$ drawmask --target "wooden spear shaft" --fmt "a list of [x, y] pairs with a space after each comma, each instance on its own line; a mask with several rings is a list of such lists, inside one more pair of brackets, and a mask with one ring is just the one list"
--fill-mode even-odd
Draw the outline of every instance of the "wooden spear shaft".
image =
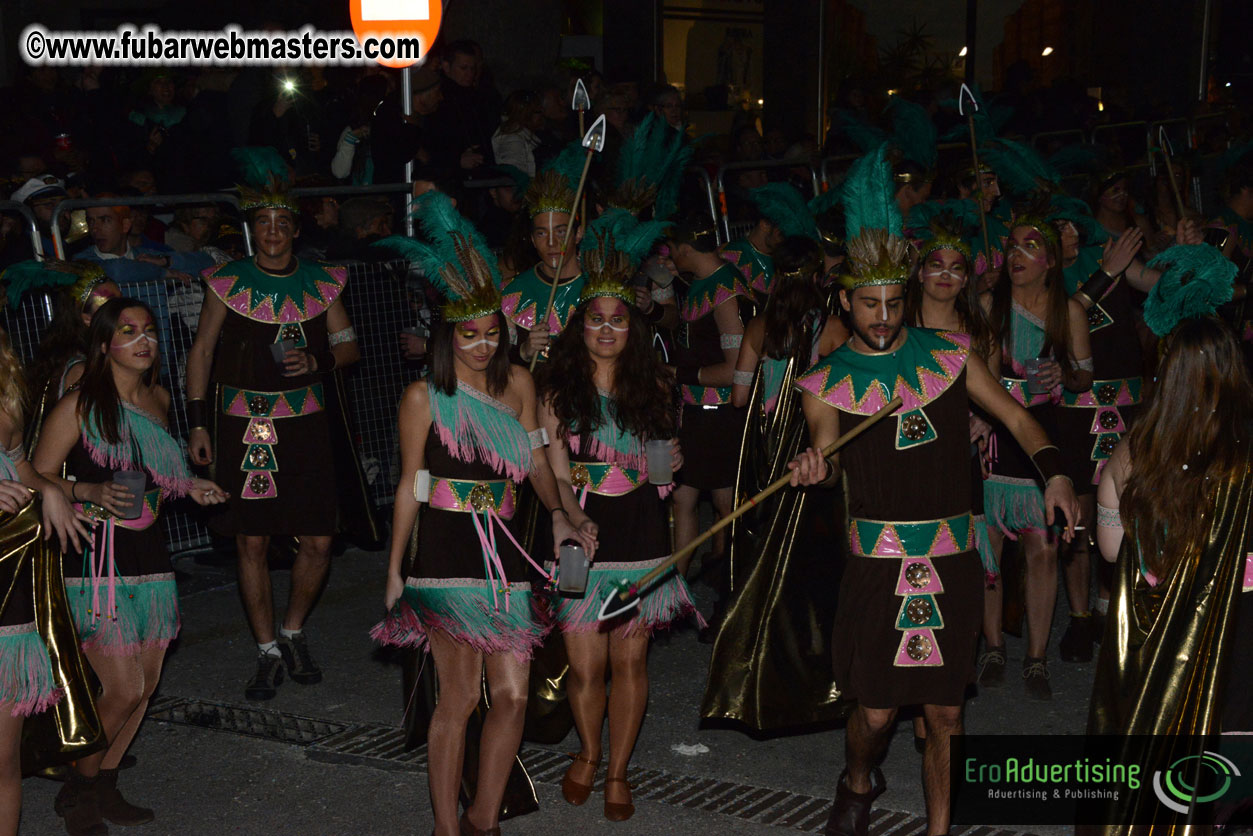
[[[637, 581], [634, 586], [634, 590], [642, 589], [705, 542], [734, 521], [789, 484], [792, 475], [788, 472], [754, 496], [749, 498], [705, 532], [683, 547]], [[823, 457], [827, 458], [852, 441], [902, 405], [902, 398], [898, 395], [877, 412], [821, 450]], [[630, 599], [633, 590], [624, 590], [618, 594], [624, 602]]]
[[993, 263], [983, 198], [983, 190], [982, 173], [977, 153], [977, 145], [973, 114], [973, 110], [967, 116], [976, 188], [975, 196], [979, 215], [987, 270], [991, 271]]
[[[543, 318], [535, 322], [535, 327], [547, 328], [549, 319], [553, 308], [557, 286], [560, 282], [560, 273], [563, 267], [570, 240], [579, 216], [578, 211], [579, 201], [584, 189], [592, 158], [595, 152], [593, 148], [589, 148], [587, 154], [578, 185], [573, 206], [571, 207], [569, 219], [563, 239], [561, 251], [557, 265], [554, 269], [554, 275]], [[529, 370], [534, 371], [540, 352], [536, 352], [530, 361]]]

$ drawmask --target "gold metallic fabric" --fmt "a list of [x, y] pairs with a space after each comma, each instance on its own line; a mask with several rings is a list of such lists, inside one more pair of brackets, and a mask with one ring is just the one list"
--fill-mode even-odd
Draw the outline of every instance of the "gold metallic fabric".
[[[34, 611], [37, 631], [48, 649], [54, 681], [65, 693], [55, 706], [26, 720], [23, 725], [22, 764], [25, 772], [29, 773], [78, 758], [103, 748], [105, 741], [94, 703], [95, 687], [82, 654], [67, 599], [61, 568], [61, 555], [42, 537], [41, 504], [37, 497], [16, 515], [0, 512], [0, 564], [15, 564], [13, 577], [20, 577], [20, 565], [29, 560], [32, 566]], [[3, 591], [5, 605], [14, 590], [10, 588]]]
[[[755, 512], [742, 517], [733, 528], [730, 556], [733, 594], [715, 644], [700, 714], [707, 719], [733, 720], [760, 731], [828, 722], [843, 717], [848, 709], [833, 679], [830, 640], [834, 622], [843, 539], [837, 491], [812, 488], [777, 492]], [[787, 463], [809, 443], [807, 429], [800, 405], [802, 394], [791, 385], [798, 371], [793, 360], [788, 366], [774, 411], [767, 417], [761, 407], [762, 374], [758, 373], [751, 397], [752, 409], [744, 431], [736, 496], [742, 501], [785, 472]]]
[[[1088, 734], [1157, 735], [1190, 735], [1199, 738], [1218, 734], [1225, 686], [1231, 676], [1247, 677], [1247, 671], [1230, 671], [1226, 663], [1236, 642], [1249, 638], [1234, 635], [1246, 553], [1250, 542], [1250, 514], [1253, 509], [1253, 477], [1247, 461], [1240, 477], [1219, 488], [1213, 509], [1202, 509], [1211, 519], [1207, 541], [1195, 544], [1175, 544], [1183, 557], [1156, 587], [1149, 586], [1140, 573], [1140, 557], [1130, 528], [1119, 555], [1106, 630], [1099, 657], [1089, 715]], [[1110, 805], [1106, 822], [1129, 822], [1134, 804], [1138, 827], [1112, 824], [1089, 831], [1110, 834], [1141, 832], [1163, 834], [1187, 832], [1182, 817], [1162, 806], [1151, 789]], [[1173, 762], [1176, 758], [1201, 754], [1203, 742], [1189, 748], [1164, 736], [1158, 743], [1143, 747], [1124, 742], [1123, 759], [1128, 763]]]

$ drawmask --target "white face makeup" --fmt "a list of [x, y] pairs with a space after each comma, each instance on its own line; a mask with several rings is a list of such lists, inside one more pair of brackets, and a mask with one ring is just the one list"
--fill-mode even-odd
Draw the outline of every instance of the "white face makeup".
[[1047, 261], [1047, 254], [1043, 249], [1034, 251], [1026, 248], [1016, 243], [1012, 249], [1025, 257], [1032, 262], [1039, 263]]
[[494, 341], [487, 338], [486, 336], [476, 341], [463, 344], [459, 347], [465, 351], [471, 351], [481, 346], [486, 346], [494, 350], [498, 347], [500, 341], [496, 340]]
[[[882, 284], [879, 288], [880, 296], [880, 320], [885, 323], [888, 322], [889, 316], [888, 312], [887, 293], [887, 287]], [[884, 348], [886, 344], [886, 337], [880, 335], [878, 338], [880, 350]]]
[[614, 357], [621, 353], [626, 347], [630, 325], [630, 315], [628, 307], [621, 300], [610, 297], [599, 297], [592, 300], [585, 313], [584, 324], [584, 339], [586, 347], [593, 355], [605, 358]]
[[127, 348], [141, 341], [147, 341], [153, 346], [157, 345], [158, 341], [156, 337], [147, 333], [140, 333], [132, 339], [126, 342], [120, 343], [114, 342], [111, 346], [111, 350], [119, 350]]
[[501, 327], [495, 314], [489, 314], [475, 319], [455, 324], [453, 342], [454, 356], [472, 369], [481, 370], [487, 368], [501, 341]]

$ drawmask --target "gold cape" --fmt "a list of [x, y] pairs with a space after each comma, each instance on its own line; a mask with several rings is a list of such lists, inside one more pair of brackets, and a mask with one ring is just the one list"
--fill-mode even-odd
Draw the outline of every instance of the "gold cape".
[[[1141, 576], [1138, 550], [1130, 535], [1124, 538], [1118, 558], [1108, 621], [1098, 661], [1088, 723], [1088, 734], [1155, 735], [1191, 735], [1192, 739], [1162, 737], [1157, 745], [1139, 745], [1129, 740], [1123, 743], [1122, 760], [1128, 763], [1171, 763], [1177, 758], [1200, 754], [1206, 745], [1203, 738], [1218, 734], [1230, 654], [1236, 640], [1234, 625], [1241, 592], [1253, 499], [1253, 477], [1247, 460], [1241, 475], [1218, 490], [1207, 541], [1194, 549], [1154, 588]], [[1200, 827], [1162, 805], [1146, 781], [1139, 792], [1109, 805], [1105, 822], [1118, 822], [1080, 831], [1103, 834], [1143, 833], [1162, 834], [1201, 832]], [[1138, 823], [1134, 828], [1125, 824], [1134, 815]]]
[[[833, 679], [830, 642], [838, 593], [838, 552], [831, 544], [840, 542], [843, 529], [835, 491], [810, 488], [806, 490], [783, 490], [770, 497], [757, 512], [743, 516], [733, 525], [729, 549], [732, 596], [715, 642], [701, 712], [702, 718], [734, 720], [761, 731], [839, 720], [848, 710]], [[785, 472], [788, 464], [808, 443], [808, 430], [801, 408], [802, 393], [791, 385], [799, 372], [794, 359], [789, 362], [773, 413], [765, 415], [762, 393], [764, 375], [759, 367], [750, 398], [751, 408], [742, 439], [736, 499], [742, 502]]]

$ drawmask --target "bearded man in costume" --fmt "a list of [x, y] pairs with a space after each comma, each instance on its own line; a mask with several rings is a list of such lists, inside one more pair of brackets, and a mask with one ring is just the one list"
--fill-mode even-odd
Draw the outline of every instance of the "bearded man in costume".
[[[904, 326], [904, 296], [911, 258], [890, 184], [892, 172], [881, 148], [856, 163], [844, 188], [851, 281], [839, 297], [851, 320], [852, 338], [797, 378], [812, 446], [794, 460], [792, 485], [834, 485], [842, 465], [846, 471], [850, 553], [842, 580], [833, 638], [835, 678], [845, 697], [856, 701], [846, 734], [846, 761], [826, 833], [865, 836], [872, 802], [886, 787], [879, 764], [900, 706], [922, 704], [927, 730], [923, 769], [929, 835], [947, 833], [949, 825], [949, 740], [961, 732], [964, 692], [973, 675], [975, 643], [982, 612], [983, 568], [975, 546], [971, 507], [968, 410], [972, 401], [1003, 422], [1035, 462], [1046, 485], [1045, 502], [1050, 524], [1056, 507], [1066, 515], [1069, 540], [1078, 507], [1060, 455], [1038, 423], [1009, 396], [970, 347], [969, 335]], [[872, 415], [898, 394], [904, 402], [893, 419], [878, 423], [837, 456], [825, 460], [820, 452], [858, 417]]]

